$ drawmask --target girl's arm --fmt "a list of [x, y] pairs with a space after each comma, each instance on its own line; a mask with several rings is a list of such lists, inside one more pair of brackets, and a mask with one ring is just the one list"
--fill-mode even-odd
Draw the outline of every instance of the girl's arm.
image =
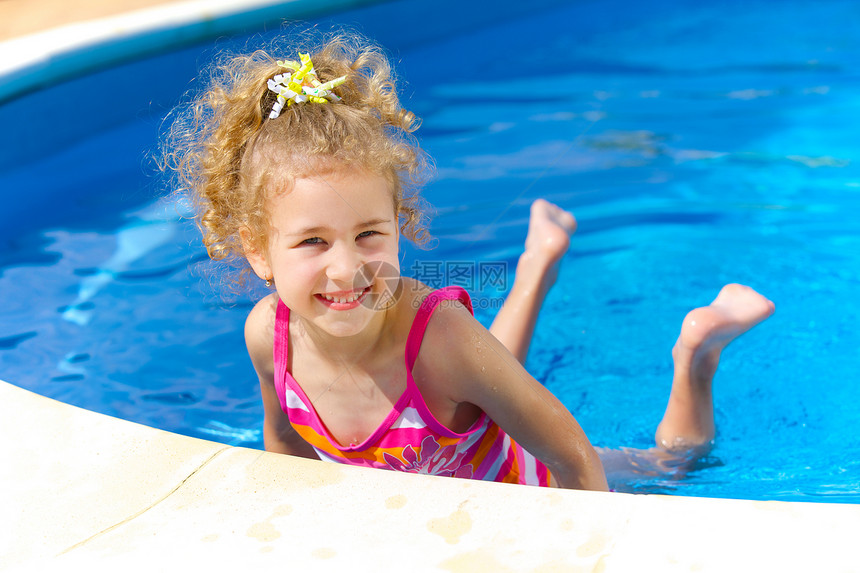
[[549, 468], [561, 488], [607, 490], [608, 486], [600, 459], [576, 420], [558, 399], [528, 373], [514, 356], [460, 304], [439, 305], [429, 323], [419, 355], [420, 368], [432, 382], [453, 404], [470, 403], [479, 407], [510, 436]]
[[273, 344], [275, 315], [277, 304], [277, 295], [273, 293], [260, 301], [249, 314], [245, 326], [245, 338], [249, 355], [259, 378], [264, 411], [263, 436], [266, 451], [293, 455], [315, 459], [319, 459], [313, 448], [298, 435], [289, 423], [289, 419], [282, 409], [274, 385], [274, 373]]

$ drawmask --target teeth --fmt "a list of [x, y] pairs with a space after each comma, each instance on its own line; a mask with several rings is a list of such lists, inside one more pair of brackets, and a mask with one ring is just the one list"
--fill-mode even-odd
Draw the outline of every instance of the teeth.
[[324, 294], [320, 295], [325, 299], [330, 302], [341, 303], [349, 303], [353, 302], [359, 298], [363, 294], [364, 290], [354, 293], [350, 296], [346, 297], [336, 297]]

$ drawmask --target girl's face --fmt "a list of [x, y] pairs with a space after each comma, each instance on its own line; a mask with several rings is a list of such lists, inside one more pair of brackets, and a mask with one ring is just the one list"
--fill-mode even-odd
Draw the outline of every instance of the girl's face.
[[[340, 337], [358, 334], [368, 326], [376, 313], [370, 300], [377, 300], [390, 285], [390, 273], [399, 276], [399, 228], [391, 187], [385, 178], [361, 169], [345, 168], [312, 177], [297, 179], [290, 191], [276, 195], [268, 203], [271, 233], [266, 254], [249, 254], [248, 259], [258, 276], [264, 279], [272, 278], [280, 298], [295, 314], [327, 334]], [[389, 276], [380, 278], [376, 273], [359, 272], [367, 265], [371, 268], [385, 267]]]

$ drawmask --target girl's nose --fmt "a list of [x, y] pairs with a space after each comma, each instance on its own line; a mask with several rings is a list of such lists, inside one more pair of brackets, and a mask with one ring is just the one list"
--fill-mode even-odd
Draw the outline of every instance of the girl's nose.
[[351, 284], [361, 266], [361, 258], [358, 252], [346, 246], [340, 245], [336, 245], [329, 250], [329, 259], [326, 271], [327, 277], [332, 280]]

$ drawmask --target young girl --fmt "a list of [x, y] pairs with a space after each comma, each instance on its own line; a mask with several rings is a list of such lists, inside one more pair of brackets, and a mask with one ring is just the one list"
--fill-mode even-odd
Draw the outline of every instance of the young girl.
[[[533, 203], [528, 233], [511, 292], [489, 331], [472, 317], [469, 297], [462, 289], [450, 287], [435, 291], [415, 280], [399, 276], [399, 244], [403, 236], [420, 244], [427, 238], [416, 190], [426, 178], [429, 162], [410, 134], [419, 126], [416, 116], [401, 108], [388, 62], [380, 50], [359, 37], [339, 35], [308, 55], [297, 46], [274, 57], [262, 51], [222, 61], [185, 118], [173, 123], [171, 164], [197, 204], [205, 244], [212, 259], [238, 258], [246, 260], [255, 274], [275, 290], [251, 310], [245, 331], [248, 350], [259, 378], [265, 413], [264, 436], [266, 450], [350, 464], [423, 473], [528, 484], [603, 490], [608, 486], [601, 459], [570, 412], [522, 367], [541, 305], [554, 280], [577, 223], [571, 214], [542, 200]], [[710, 384], [724, 346], [773, 312], [773, 303], [746, 287], [728, 284], [712, 304], [689, 313], [674, 349], [675, 373], [667, 410], [656, 434], [657, 447], [644, 452], [602, 452], [606, 464], [628, 467], [647, 461], [659, 469], [662, 462], [705, 452], [715, 434]]]

